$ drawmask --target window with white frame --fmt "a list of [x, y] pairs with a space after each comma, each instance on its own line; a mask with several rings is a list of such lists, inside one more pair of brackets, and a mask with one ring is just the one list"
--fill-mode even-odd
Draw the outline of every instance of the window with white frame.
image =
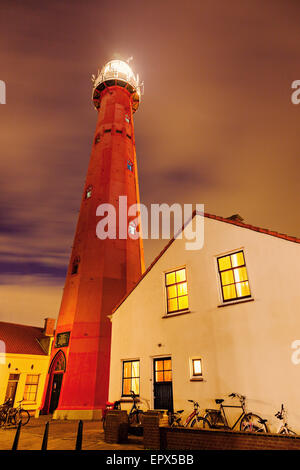
[[202, 359], [199, 357], [194, 357], [196, 358], [191, 358], [190, 363], [190, 376], [192, 380], [202, 380], [203, 378], [202, 363]]
[[165, 280], [167, 303], [167, 312], [168, 314], [185, 311], [189, 309], [188, 298], [188, 293], [186, 272], [186, 268], [181, 268], [176, 270], [169, 272], [165, 274]]
[[243, 249], [217, 258], [219, 275], [223, 302], [225, 302], [247, 298], [251, 297], [251, 294]]
[[130, 361], [123, 361], [122, 386], [122, 396], [129, 396], [131, 395], [130, 391], [133, 391], [137, 395], [139, 395], [140, 375], [140, 360], [132, 360]]

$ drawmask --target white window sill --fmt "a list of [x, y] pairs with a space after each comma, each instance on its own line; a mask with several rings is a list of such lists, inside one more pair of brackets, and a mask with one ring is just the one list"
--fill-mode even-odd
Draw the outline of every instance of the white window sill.
[[231, 305], [233, 305], [243, 303], [254, 301], [254, 298], [246, 298], [248, 299], [243, 299], [231, 301], [229, 302], [223, 303], [219, 305], [218, 304], [218, 308], [225, 307]]
[[191, 313], [189, 309], [185, 310], [184, 310], [177, 312], [165, 314], [162, 317], [163, 319], [177, 316], [182, 315], [189, 313]]

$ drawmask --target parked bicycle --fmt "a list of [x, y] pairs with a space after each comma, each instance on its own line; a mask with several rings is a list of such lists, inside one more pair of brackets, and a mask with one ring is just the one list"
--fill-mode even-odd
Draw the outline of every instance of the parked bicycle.
[[278, 434], [287, 435], [295, 435], [297, 434], [288, 427], [287, 417], [287, 413], [285, 409], [283, 403], [281, 406], [281, 410], [276, 413], [275, 416], [277, 418], [282, 421], [277, 431]]
[[138, 398], [136, 394], [131, 389], [130, 393], [133, 400], [133, 404], [128, 416], [128, 420], [129, 426], [141, 426], [144, 412], [137, 406]]
[[[269, 432], [266, 424], [267, 420], [263, 419], [257, 415], [246, 411], [246, 397], [237, 393], [231, 393], [228, 397], [234, 398], [238, 398], [240, 402], [240, 405], [223, 405], [224, 399], [215, 399], [216, 404], [220, 405], [220, 409], [207, 409], [204, 417], [209, 423], [211, 428], [217, 428], [234, 429], [240, 421], [240, 430], [250, 432]], [[228, 422], [225, 410], [227, 408], [240, 408], [242, 411], [240, 415], [231, 427]]]
[[8, 399], [5, 403], [1, 405], [0, 410], [0, 426], [4, 426], [11, 425], [15, 426], [21, 423], [22, 426], [26, 425], [30, 420], [30, 416], [29, 412], [21, 407], [21, 403], [25, 400], [23, 399], [17, 402], [20, 404], [15, 408], [12, 405], [13, 403], [11, 399]]
[[172, 427], [188, 427], [205, 429], [210, 427], [209, 421], [200, 415], [200, 407], [197, 401], [191, 400], [187, 400], [192, 403], [193, 403], [194, 409], [189, 415], [186, 419], [184, 423], [182, 423], [182, 414], [184, 410], [179, 410], [173, 413], [169, 413], [169, 425]]

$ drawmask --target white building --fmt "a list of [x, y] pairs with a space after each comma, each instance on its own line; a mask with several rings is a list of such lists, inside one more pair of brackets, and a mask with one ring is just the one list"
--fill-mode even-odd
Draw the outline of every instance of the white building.
[[274, 416], [283, 402], [288, 412], [290, 426], [300, 433], [300, 339], [300, 290], [300, 239], [295, 238], [247, 225], [239, 221], [205, 214], [204, 221], [205, 238], [203, 249], [196, 251], [185, 250], [185, 238], [172, 240], [147, 270], [137, 285], [116, 308], [112, 316], [112, 336], [110, 386], [109, 399], [113, 401], [129, 395], [129, 391], [133, 390], [140, 396], [141, 408], [171, 408], [191, 411], [190, 399], [198, 401], [202, 409], [219, 407], [214, 402], [215, 398], [225, 398], [227, 404], [239, 404], [227, 397], [233, 391], [247, 396], [247, 409], [268, 420], [270, 430], [275, 432], [279, 423]]

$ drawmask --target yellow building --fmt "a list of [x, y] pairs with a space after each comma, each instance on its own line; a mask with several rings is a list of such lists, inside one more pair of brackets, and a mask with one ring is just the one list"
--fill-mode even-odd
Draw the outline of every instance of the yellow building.
[[22, 407], [37, 416], [41, 402], [45, 381], [48, 371], [51, 347], [54, 335], [54, 331], [55, 319], [46, 318], [44, 328], [10, 323], [4, 322], [0, 322], [0, 404], [10, 398], [13, 400], [13, 406], [17, 407], [22, 399]]

